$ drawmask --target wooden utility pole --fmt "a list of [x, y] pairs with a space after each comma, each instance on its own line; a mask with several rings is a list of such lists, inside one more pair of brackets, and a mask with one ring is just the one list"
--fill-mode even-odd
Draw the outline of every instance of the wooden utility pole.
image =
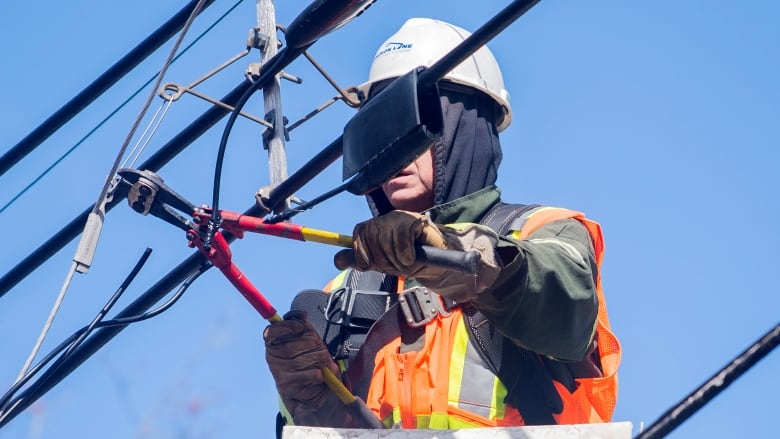
[[[268, 157], [270, 177], [270, 186], [275, 187], [288, 177], [285, 146], [284, 123], [280, 86], [279, 74], [263, 88], [265, 119], [274, 126], [265, 130], [263, 134], [263, 146], [268, 152]], [[256, 4], [257, 14], [257, 21], [256, 36], [261, 39], [261, 65], [263, 65], [277, 53], [278, 41], [276, 34], [275, 7], [272, 0], [257, 0]], [[290, 206], [288, 200], [279, 209], [285, 209]]]

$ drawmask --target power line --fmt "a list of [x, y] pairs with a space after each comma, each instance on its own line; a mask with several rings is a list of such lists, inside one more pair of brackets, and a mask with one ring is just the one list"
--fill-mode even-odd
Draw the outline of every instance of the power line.
[[[34, 179], [10, 200], [0, 208], [0, 214], [8, 208], [42, 179], [76, 149], [79, 147], [90, 137], [138, 95], [141, 91], [145, 90], [148, 85], [152, 83], [159, 73], [158, 72], [150, 78], [111, 112], [88, 132], [70, 148]], [[244, 0], [239, 0], [229, 9], [173, 58], [172, 62], [175, 62], [196, 44], [239, 5]], [[5, 159], [5, 157], [0, 158], [0, 164]]]
[[635, 439], [659, 439], [667, 435], [713, 399], [780, 344], [780, 323], [765, 334], [747, 349], [735, 358], [726, 366], [695, 390], [666, 412], [647, 429], [640, 433]]
[[[80, 233], [92, 207], [90, 206], [5, 274], [0, 280], [0, 298], [18, 283], [60, 250]], [[181, 131], [142, 164], [139, 168], [156, 171], [166, 164], [195, 140], [211, 128], [229, 112], [222, 107], [214, 105]], [[229, 106], [234, 104], [252, 84], [248, 81], [244, 81], [220, 100]], [[115, 199], [106, 204], [106, 213], [123, 200]]]
[[[198, 0], [192, 0], [183, 8], [85, 88], [21, 140], [0, 158], [0, 177], [28, 154], [101, 95], [180, 30], [186, 22]], [[212, 4], [215, 0], [207, 0], [200, 12]]]

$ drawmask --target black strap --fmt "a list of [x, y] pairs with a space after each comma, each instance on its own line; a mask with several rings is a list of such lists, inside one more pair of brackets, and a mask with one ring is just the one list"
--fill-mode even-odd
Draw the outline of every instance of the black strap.
[[276, 436], [274, 436], [278, 439], [282, 438], [283, 431], [283, 426], [287, 425], [287, 421], [284, 417], [280, 412], [277, 412], [275, 423], [275, 428]]
[[346, 378], [354, 395], [366, 400], [375, 365], [376, 354], [386, 345], [401, 334], [404, 328], [409, 328], [405, 321], [401, 320], [403, 315], [398, 308], [397, 302], [372, 326], [367, 336], [367, 341], [352, 360], [346, 372]]
[[514, 204], [498, 203], [491, 208], [483, 217], [480, 221], [480, 224], [488, 226], [500, 235], [504, 235], [513, 229], [518, 229], [523, 224], [516, 224], [513, 222], [524, 214], [542, 205], [537, 204], [528, 205], [518, 204]]
[[291, 304], [291, 310], [301, 310], [307, 312], [307, 318], [322, 337], [335, 360], [352, 360], [364, 342], [366, 334], [372, 325], [397, 302], [397, 295], [388, 291], [395, 291], [396, 278], [375, 272], [364, 272], [350, 270], [342, 288], [329, 293], [319, 290], [305, 290], [297, 294]]

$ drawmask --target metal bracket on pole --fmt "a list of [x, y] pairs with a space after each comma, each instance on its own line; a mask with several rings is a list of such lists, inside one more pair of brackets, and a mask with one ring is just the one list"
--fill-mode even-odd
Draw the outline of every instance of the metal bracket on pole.
[[250, 30], [249, 35], [247, 41], [247, 47], [257, 49], [264, 53], [267, 47], [270, 40], [269, 34], [261, 32], [261, 28], [257, 27]]

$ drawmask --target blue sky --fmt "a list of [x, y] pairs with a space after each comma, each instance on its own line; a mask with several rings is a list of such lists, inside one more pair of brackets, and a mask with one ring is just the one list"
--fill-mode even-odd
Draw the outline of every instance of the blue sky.
[[[505, 155], [499, 182], [507, 201], [546, 204], [579, 209], [602, 224], [607, 242], [603, 276], [611, 322], [624, 348], [616, 420], [647, 426], [778, 323], [777, 265], [780, 114], [780, 5], [767, 0], [738, 3], [725, 1], [589, 2], [543, 0], [489, 44], [501, 64], [514, 112], [513, 125], [501, 136]], [[266, 323], [214, 269], [200, 278], [172, 309], [153, 319], [130, 326], [27, 411], [0, 430], [0, 438], [52, 438], [271, 437], [276, 406], [275, 390], [263, 358], [261, 332]], [[5, 152], [183, 6], [185, 2], [77, 0], [0, 6], [2, 114], [0, 152]], [[6, 249], [0, 257], [2, 275], [95, 201], [111, 164], [147, 94], [148, 88], [0, 214]], [[108, 215], [92, 270], [75, 277], [43, 350], [47, 351], [95, 316], [147, 246], [154, 249], [149, 262], [116, 307], [120, 310], [191, 253], [180, 231], [152, 217], [142, 217], [121, 204]], [[380, 0], [358, 19], [321, 40], [309, 51], [343, 87], [364, 81], [374, 50], [408, 18], [417, 16], [439, 18], [474, 30], [509, 2]], [[330, 263], [335, 247], [250, 234], [233, 245], [234, 260], [278, 309], [284, 310], [296, 291], [323, 286], [336, 272]], [[779, 360], [775, 351], [669, 436], [677, 438], [773, 436]], [[21, 368], [64, 280], [76, 247], [73, 241], [0, 299], [0, 389], [6, 390]], [[5, 205], [161, 68], [172, 40], [0, 179], [0, 205]], [[241, 212], [252, 205], [254, 190], [269, 183], [267, 157], [260, 140], [261, 127], [241, 119], [231, 135], [224, 167], [220, 207]], [[254, 2], [246, 0], [170, 68], [164, 82], [190, 83], [243, 49], [248, 32], [256, 23]], [[216, 153], [224, 120], [158, 172], [168, 184], [197, 204], [210, 203]], [[287, 149], [290, 173], [339, 135], [353, 111], [339, 104], [293, 132]], [[283, 82], [284, 113], [293, 122], [335, 94], [303, 59], [286, 69], [305, 81], [300, 85]], [[297, 224], [349, 234], [354, 224], [370, 216], [363, 199], [345, 193], [296, 218]], [[143, 160], [209, 106], [193, 96], [185, 96], [174, 104], [144, 153]], [[218, 98], [240, 83], [245, 66], [260, 56], [256, 51], [198, 87], [204, 93]], [[298, 193], [308, 200], [341, 183], [340, 161]], [[219, 0], [196, 21], [184, 44], [190, 42], [235, 3]], [[308, 2], [278, 2], [277, 21], [287, 25]], [[262, 115], [260, 94], [248, 103], [247, 111]], [[144, 124], [163, 102], [156, 99]]]

